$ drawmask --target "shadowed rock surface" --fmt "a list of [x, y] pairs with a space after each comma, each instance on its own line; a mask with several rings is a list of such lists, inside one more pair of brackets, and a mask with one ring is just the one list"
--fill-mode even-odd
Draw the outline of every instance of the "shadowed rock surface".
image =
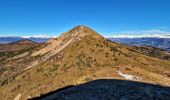
[[170, 98], [170, 87], [165, 87], [157, 85], [150, 84], [132, 81], [122, 80], [110, 79], [100, 79], [102, 80], [97, 80], [85, 83], [74, 87], [70, 86], [57, 90], [52, 92], [33, 99], [32, 100], [55, 100], [118, 100], [116, 99], [125, 100], [169, 100]]

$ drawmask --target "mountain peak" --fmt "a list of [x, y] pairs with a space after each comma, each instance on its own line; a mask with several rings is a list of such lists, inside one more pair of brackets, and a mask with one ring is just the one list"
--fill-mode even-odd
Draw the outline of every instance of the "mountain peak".
[[83, 25], [78, 25], [74, 28], [81, 28], [79, 29], [86, 28], [88, 27]]
[[79, 25], [70, 30], [74, 32], [75, 31], [79, 32], [80, 31], [89, 30], [93, 30], [88, 27], [81, 25]]
[[81, 37], [90, 36], [94, 36], [103, 37], [95, 31], [90, 28], [86, 26], [80, 25], [79, 25], [75, 27], [69, 31], [64, 34], [69, 34], [71, 36], [75, 36], [78, 37], [76, 36]]

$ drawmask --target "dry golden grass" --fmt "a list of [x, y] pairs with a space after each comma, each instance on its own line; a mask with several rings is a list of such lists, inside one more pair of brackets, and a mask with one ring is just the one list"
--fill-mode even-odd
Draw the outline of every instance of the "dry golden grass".
[[[139, 77], [140, 78], [134, 81], [139, 81], [151, 83], [164, 85], [168, 85], [170, 81], [168, 77], [163, 75], [162, 73], [167, 70], [170, 70], [170, 62], [168, 61], [150, 57], [146, 55], [141, 54], [137, 50], [127, 46], [120, 44], [111, 42], [99, 35], [93, 31], [86, 28], [82, 32], [77, 34], [82, 34], [77, 36], [76, 30], [77, 32], [80, 27], [78, 27], [61, 36], [63, 41], [68, 41], [73, 34], [73, 41], [59, 52], [46, 61], [36, 66], [31, 68], [16, 76], [15, 79], [7, 84], [0, 87], [0, 98], [6, 100], [12, 100], [16, 96], [21, 93], [21, 98], [22, 100], [33, 97], [38, 96], [68, 85], [74, 85], [97, 79], [106, 78], [125, 79], [116, 72], [121, 70], [121, 72]], [[66, 36], [68, 40], [64, 40]]]

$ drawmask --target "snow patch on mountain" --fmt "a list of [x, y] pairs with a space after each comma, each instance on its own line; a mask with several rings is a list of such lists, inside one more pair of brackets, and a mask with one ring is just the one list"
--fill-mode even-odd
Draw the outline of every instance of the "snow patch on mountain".
[[161, 28], [162, 29], [157, 29], [143, 30], [135, 30], [127, 31], [113, 32], [114, 33], [110, 36], [107, 37], [111, 38], [148, 38], [146, 37], [153, 38], [170, 38], [170, 32], [168, 31], [166, 31]]
[[137, 77], [132, 75], [125, 74], [121, 73], [123, 72], [117, 71], [120, 76], [124, 77], [124, 78], [129, 80], [133, 80], [137, 79]]

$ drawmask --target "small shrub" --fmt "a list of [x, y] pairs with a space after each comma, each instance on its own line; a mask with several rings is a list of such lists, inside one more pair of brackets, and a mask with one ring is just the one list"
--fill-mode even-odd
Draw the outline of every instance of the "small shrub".
[[80, 62], [76, 62], [76, 65], [79, 66], [80, 66]]
[[[52, 72], [56, 71], [59, 67], [61, 65], [55, 65], [54, 63], [53, 67], [48, 71]], [[66, 64], [65, 63], [65, 65], [66, 65]]]
[[35, 70], [38, 72], [42, 72], [43, 70], [43, 68], [40, 68]]
[[86, 64], [88, 67], [91, 67], [91, 63], [89, 59], [88, 61], [87, 59]]
[[89, 56], [88, 59], [93, 59], [93, 58]]
[[96, 62], [96, 59], [94, 59], [94, 62]]
[[1, 86], [8, 84], [8, 79], [6, 79], [2, 81]]
[[91, 81], [93, 80], [87, 77], [85, 80], [87, 82]]
[[91, 53], [95, 52], [95, 50], [93, 49], [91, 49]]
[[99, 45], [100, 44], [96, 44], [97, 48]]
[[68, 65], [64, 64], [63, 66], [66, 67]]
[[115, 57], [114, 61], [118, 61], [117, 57], [116, 59]]
[[4, 73], [7, 69], [5, 68], [0, 68], [0, 75]]
[[108, 57], [109, 53], [107, 52], [105, 56], [106, 57]]

